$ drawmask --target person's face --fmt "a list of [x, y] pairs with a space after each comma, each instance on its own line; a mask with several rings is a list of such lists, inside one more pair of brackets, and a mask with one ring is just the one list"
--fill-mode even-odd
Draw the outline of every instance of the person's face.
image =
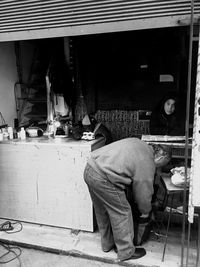
[[170, 160], [170, 159], [166, 152], [161, 149], [155, 153], [154, 161], [157, 168], [160, 167], [167, 165]]
[[164, 110], [167, 115], [172, 115], [170, 114], [174, 113], [175, 109], [175, 100], [171, 99], [169, 99], [165, 102], [164, 106]]

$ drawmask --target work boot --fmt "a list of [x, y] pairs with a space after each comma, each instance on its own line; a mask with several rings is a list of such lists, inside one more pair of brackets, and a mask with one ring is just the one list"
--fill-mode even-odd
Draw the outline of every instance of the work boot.
[[146, 250], [143, 248], [135, 248], [135, 251], [133, 255], [129, 258], [121, 260], [121, 261], [125, 261], [134, 259], [138, 259], [146, 255]]
[[112, 251], [110, 250], [114, 250], [115, 253], [117, 253], [117, 248], [114, 244], [114, 246], [106, 250], [105, 249], [102, 251], [107, 252], [105, 253]]

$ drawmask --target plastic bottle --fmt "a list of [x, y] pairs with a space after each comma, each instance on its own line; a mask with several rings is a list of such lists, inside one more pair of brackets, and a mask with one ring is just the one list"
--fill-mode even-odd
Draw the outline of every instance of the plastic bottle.
[[23, 126], [22, 128], [21, 126], [20, 135], [21, 140], [25, 140], [26, 138], [26, 133]]
[[16, 139], [18, 138], [18, 134], [16, 129], [14, 127], [13, 132], [13, 138]]
[[67, 124], [65, 124], [64, 128], [65, 136], [68, 137], [69, 135], [69, 125]]
[[1, 129], [0, 130], [0, 141], [3, 141], [3, 133]]
[[11, 141], [13, 138], [13, 128], [9, 126], [8, 129], [8, 136]]

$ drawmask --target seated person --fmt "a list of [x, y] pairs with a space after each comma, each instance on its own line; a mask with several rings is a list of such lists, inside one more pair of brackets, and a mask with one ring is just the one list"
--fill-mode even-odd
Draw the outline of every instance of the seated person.
[[184, 130], [184, 124], [180, 117], [179, 119], [177, 113], [177, 102], [178, 100], [175, 94], [175, 93], [172, 92], [165, 96], [152, 113], [150, 120], [150, 134], [153, 135], [167, 135], [176, 136], [185, 135]]

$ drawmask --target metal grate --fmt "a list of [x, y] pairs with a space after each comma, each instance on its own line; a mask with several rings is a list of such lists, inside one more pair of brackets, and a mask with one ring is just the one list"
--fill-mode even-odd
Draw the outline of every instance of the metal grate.
[[[94, 25], [112, 23], [117, 23], [125, 21], [132, 21], [140, 19], [145, 19], [177, 16], [177, 17], [190, 15], [191, 7], [191, 1], [187, 0], [154, 1], [146, 0], [123, 1], [121, 0], [104, 0], [100, 1], [94, 0], [46, 0], [42, 1], [38, 0], [0, 0], [0, 34], [12, 32], [37, 30], [48, 29], [55, 29], [65, 27], [72, 27], [88, 25]], [[200, 1], [196, 0], [195, 3], [195, 14], [200, 14]]]

